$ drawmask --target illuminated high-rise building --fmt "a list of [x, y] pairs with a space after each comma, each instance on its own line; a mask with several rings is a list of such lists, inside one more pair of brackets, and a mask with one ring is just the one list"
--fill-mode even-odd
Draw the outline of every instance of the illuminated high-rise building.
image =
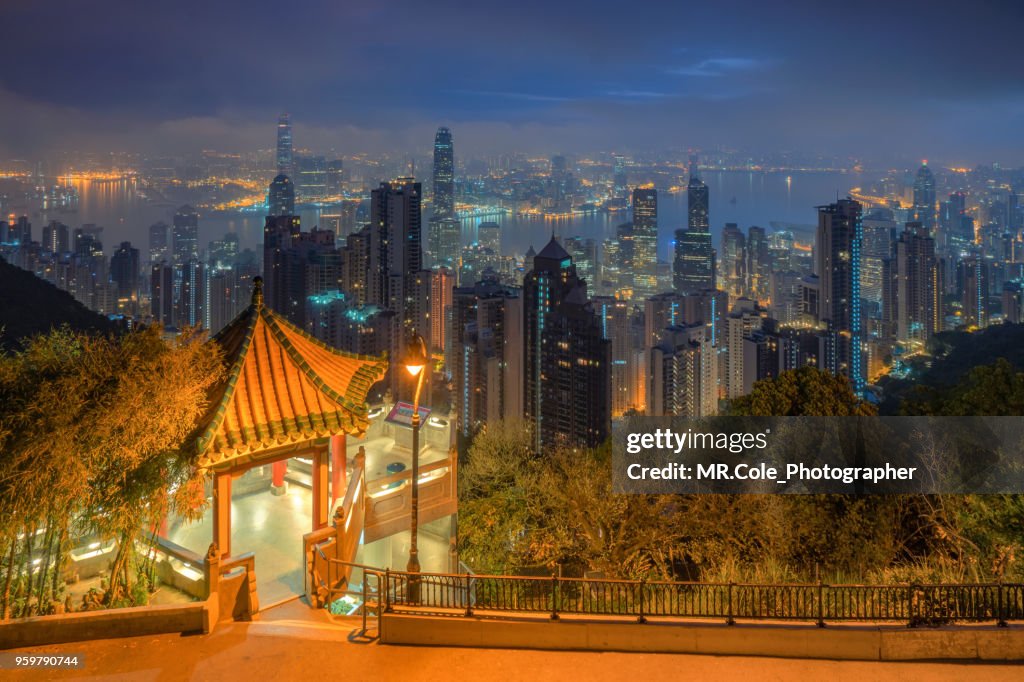
[[168, 259], [169, 255], [168, 248], [168, 238], [169, 228], [167, 224], [161, 221], [154, 224], [149, 227], [149, 264], [155, 265]]
[[570, 256], [553, 237], [533, 259], [532, 268], [525, 278], [523, 289], [524, 326], [524, 391], [525, 395], [524, 414], [534, 429], [535, 447], [538, 452], [554, 447], [593, 447], [603, 442], [609, 435], [611, 412], [611, 342], [603, 336], [600, 321], [588, 296], [586, 283], [579, 278]]
[[688, 294], [716, 288], [714, 253], [709, 222], [709, 194], [707, 185], [700, 179], [695, 158], [691, 158], [688, 192], [688, 221], [686, 230], [676, 230], [675, 237], [673, 272], [674, 289], [679, 293]]
[[70, 239], [70, 232], [68, 226], [58, 221], [54, 220], [43, 228], [42, 241], [41, 246], [43, 251], [55, 254], [62, 254], [69, 251]]
[[291, 216], [295, 214], [295, 188], [290, 178], [284, 174], [278, 174], [271, 183], [268, 189], [268, 197], [267, 201], [268, 209], [267, 216]]
[[658, 228], [657, 190], [652, 188], [636, 188], [633, 193], [633, 276], [634, 298], [641, 300], [657, 294], [657, 250]]
[[925, 226], [917, 222], [906, 223], [906, 229], [891, 246], [892, 254], [885, 264], [885, 298], [883, 308], [883, 318], [897, 341], [926, 340], [941, 329], [942, 313], [942, 290], [941, 263], [936, 257], [935, 241]]
[[757, 226], [751, 226], [748, 231], [747, 240], [747, 264], [748, 294], [757, 300], [763, 300], [768, 298], [770, 285], [771, 259], [768, 241], [765, 229]]
[[622, 199], [626, 198], [628, 190], [627, 176], [625, 164], [625, 158], [621, 155], [615, 155], [613, 158], [613, 193], [616, 198]]
[[480, 426], [499, 419], [521, 419], [523, 415], [523, 314], [521, 289], [500, 284], [494, 278], [482, 280], [470, 286], [456, 288], [453, 293], [452, 315], [451, 364], [460, 439], [473, 435]]
[[294, 171], [293, 147], [292, 134], [292, 128], [289, 114], [284, 113], [279, 116], [277, 131], [277, 145], [276, 150], [277, 170], [278, 174], [291, 175]]
[[370, 254], [366, 301], [397, 312], [404, 332], [417, 331], [426, 339], [430, 337], [429, 318], [429, 301], [430, 271], [423, 271], [423, 259], [421, 221], [421, 185], [412, 178], [399, 178], [393, 182], [383, 183], [371, 192]]
[[718, 411], [717, 360], [711, 339], [710, 326], [705, 324], [671, 326], [663, 331], [661, 341], [649, 351], [649, 357], [646, 414], [652, 416], [673, 416], [704, 417], [716, 415]]
[[865, 375], [863, 364], [863, 333], [861, 309], [861, 268], [863, 237], [861, 205], [852, 199], [842, 199], [833, 204], [818, 208], [818, 224], [815, 248], [815, 273], [819, 281], [818, 320], [828, 328], [825, 368], [836, 375], [848, 378], [855, 393], [859, 396], [864, 395]]
[[191, 259], [197, 259], [199, 254], [198, 245], [198, 214], [192, 206], [185, 205], [178, 209], [173, 217], [172, 240], [172, 251], [173, 265], [177, 268], [181, 268]]
[[747, 264], [746, 237], [735, 223], [727, 223], [722, 233], [720, 267], [722, 285], [725, 290], [735, 297], [745, 296], [747, 292], [747, 275], [746, 270]]
[[913, 220], [922, 224], [930, 233], [934, 230], [936, 222], [936, 185], [934, 175], [928, 167], [925, 160], [916, 175], [913, 190]]
[[989, 325], [989, 288], [990, 268], [988, 263], [980, 256], [975, 256], [961, 261], [958, 266], [958, 286], [962, 294], [962, 324], [968, 327], [983, 328]]
[[320, 200], [329, 195], [329, 187], [327, 161], [323, 156], [300, 156], [294, 159], [295, 170], [293, 175], [296, 192], [303, 200], [312, 201]]
[[446, 127], [439, 127], [435, 135], [433, 161], [433, 217], [451, 218], [455, 216], [454, 185], [454, 156], [453, 141], [451, 131]]

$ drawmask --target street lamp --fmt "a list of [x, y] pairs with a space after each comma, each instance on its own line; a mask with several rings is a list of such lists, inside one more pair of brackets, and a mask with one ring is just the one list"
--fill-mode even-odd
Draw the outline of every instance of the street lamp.
[[[412, 459], [411, 516], [410, 529], [411, 537], [409, 557], [406, 569], [408, 573], [420, 573], [417, 544], [418, 536], [419, 453], [419, 433], [420, 427], [419, 400], [428, 361], [424, 340], [419, 334], [413, 333], [407, 346], [404, 361], [405, 368], [416, 381], [411, 422], [412, 434]], [[409, 598], [412, 603], [419, 603], [419, 576], [412, 576], [409, 581]]]

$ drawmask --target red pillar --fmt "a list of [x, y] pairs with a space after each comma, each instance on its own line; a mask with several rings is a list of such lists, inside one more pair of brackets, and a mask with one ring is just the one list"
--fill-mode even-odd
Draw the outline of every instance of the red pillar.
[[287, 470], [287, 459], [272, 463], [272, 485], [271, 490], [274, 495], [282, 495], [287, 491], [285, 477]]
[[313, 452], [312, 481], [312, 530], [315, 531], [325, 527], [328, 521], [329, 496], [328, 489], [328, 453], [326, 447]]
[[230, 473], [217, 473], [214, 478], [213, 501], [213, 541], [220, 551], [222, 559], [230, 557], [231, 551], [231, 499], [232, 477]]
[[330, 442], [331, 464], [331, 509], [334, 509], [338, 501], [343, 499], [347, 485], [347, 446], [345, 434], [340, 434], [331, 437]]

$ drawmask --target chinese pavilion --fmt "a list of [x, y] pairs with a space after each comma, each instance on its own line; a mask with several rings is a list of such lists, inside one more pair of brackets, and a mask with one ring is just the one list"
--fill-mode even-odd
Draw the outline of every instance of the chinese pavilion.
[[228, 376], [211, 391], [209, 409], [201, 422], [196, 443], [199, 467], [213, 475], [213, 541], [224, 558], [231, 556], [231, 482], [252, 467], [273, 464], [275, 483], [282, 483], [287, 459], [300, 456], [312, 459], [312, 530], [323, 528], [328, 522], [331, 493], [328, 489], [328, 467], [331, 462], [333, 495], [337, 498], [346, 467], [344, 435], [363, 436], [368, 426], [366, 398], [372, 385], [382, 378], [387, 368], [386, 359], [354, 355], [327, 346], [264, 306], [262, 278], [256, 277], [251, 305], [210, 341], [220, 346]]

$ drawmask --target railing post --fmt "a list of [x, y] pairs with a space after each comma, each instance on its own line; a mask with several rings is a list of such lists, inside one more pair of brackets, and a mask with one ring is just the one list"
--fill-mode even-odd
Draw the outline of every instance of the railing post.
[[817, 626], [822, 628], [825, 627], [824, 614], [824, 609], [823, 586], [822, 582], [819, 578], [818, 585], [818, 617]]
[[907, 587], [907, 616], [908, 620], [907, 627], [911, 628], [916, 626], [913, 610], [914, 583], [909, 583]]
[[553, 574], [551, 580], [551, 611], [550, 620], [559, 620], [558, 607], [558, 576]]
[[1008, 627], [1003, 604], [1003, 583], [1001, 579], [997, 584], [997, 627], [1001, 627], [1003, 628]]
[[639, 614], [637, 622], [642, 624], [646, 622], [644, 598], [646, 583], [646, 578], [642, 578], [639, 584]]
[[362, 569], [362, 575], [362, 631], [365, 635], [367, 628], [367, 580], [368, 578], [366, 569]]
[[733, 615], [733, 591], [734, 583], [730, 582], [728, 586], [728, 604], [727, 619], [726, 624], [729, 626], [735, 625], [735, 621]]
[[390, 568], [385, 569], [385, 583], [384, 587], [385, 603], [385, 611], [389, 613], [392, 612], [392, 608], [390, 596]]
[[473, 615], [471, 591], [471, 575], [467, 572], [465, 575], [465, 596], [466, 604], [465, 613], [466, 617], [472, 617]]
[[204, 566], [205, 578], [207, 590], [207, 597], [219, 591], [220, 571], [221, 556], [216, 542], [210, 544], [205, 559]]

